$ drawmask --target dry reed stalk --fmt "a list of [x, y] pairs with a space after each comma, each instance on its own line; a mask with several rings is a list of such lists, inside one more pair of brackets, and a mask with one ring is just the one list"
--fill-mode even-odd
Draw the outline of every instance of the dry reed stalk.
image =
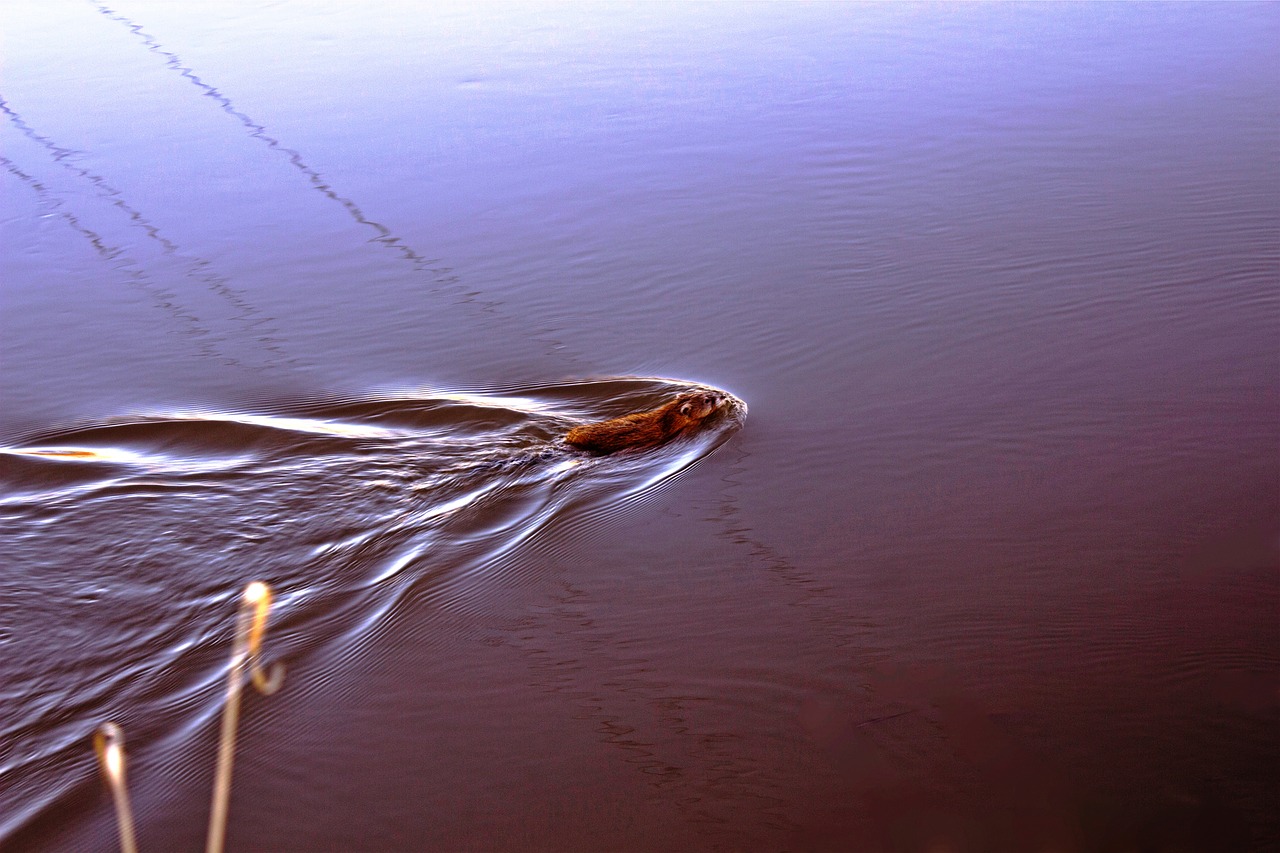
[[[276, 692], [283, 680], [283, 665], [277, 662], [268, 677], [260, 665], [261, 642], [265, 632], [273, 594], [267, 584], [255, 581], [249, 584], [242, 595], [229, 671], [207, 843], [207, 853], [220, 853], [223, 849], [236, 733], [244, 671], [248, 670], [255, 688], [265, 695]], [[108, 722], [100, 726], [94, 735], [94, 749], [113, 796], [116, 809], [122, 853], [137, 853], [133, 819], [127, 791], [123, 732], [116, 724]]]
[[122, 853], [137, 853], [133, 819], [126, 783], [124, 740], [123, 732], [115, 723], [107, 722], [98, 727], [94, 736], [94, 749], [103, 773], [111, 790], [116, 810], [121, 849]]
[[259, 658], [262, 638], [265, 631], [272, 598], [270, 587], [264, 583], [255, 581], [245, 588], [239, 609], [235, 640], [229, 669], [226, 697], [206, 848], [207, 853], [223, 853], [236, 733], [244, 671], [248, 669], [255, 688], [265, 695], [274, 694], [283, 680], [283, 666], [277, 663], [268, 677], [261, 668]]

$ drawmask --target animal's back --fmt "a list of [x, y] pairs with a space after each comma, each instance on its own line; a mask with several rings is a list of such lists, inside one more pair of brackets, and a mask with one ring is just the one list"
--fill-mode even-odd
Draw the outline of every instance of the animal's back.
[[653, 410], [629, 414], [602, 422], [574, 427], [564, 437], [568, 444], [594, 453], [605, 454], [627, 449], [657, 446], [700, 424], [724, 405], [726, 399], [714, 392], [687, 392]]

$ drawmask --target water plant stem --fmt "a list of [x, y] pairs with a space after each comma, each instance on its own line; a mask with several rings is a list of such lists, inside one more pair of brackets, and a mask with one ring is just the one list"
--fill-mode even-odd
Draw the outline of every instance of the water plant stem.
[[137, 853], [133, 819], [127, 790], [125, 766], [124, 739], [122, 730], [115, 723], [107, 722], [99, 726], [94, 735], [94, 749], [113, 796], [117, 817], [121, 853]]
[[230, 663], [206, 849], [207, 853], [223, 853], [236, 736], [244, 671], [248, 669], [255, 687], [263, 694], [274, 693], [283, 679], [283, 667], [277, 662], [269, 678], [262, 670], [258, 661], [262, 638], [265, 632], [272, 596], [270, 589], [265, 583], [254, 581], [245, 588], [239, 609], [234, 644]]

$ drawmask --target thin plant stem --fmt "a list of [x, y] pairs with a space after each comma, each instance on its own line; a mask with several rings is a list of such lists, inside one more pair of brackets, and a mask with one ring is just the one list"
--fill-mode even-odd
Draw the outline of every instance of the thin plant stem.
[[248, 668], [255, 687], [263, 694], [270, 694], [279, 688], [283, 677], [283, 666], [277, 663], [268, 677], [259, 664], [261, 642], [265, 631], [272, 598], [271, 588], [264, 583], [254, 581], [244, 589], [238, 614], [235, 638], [230, 663], [206, 849], [207, 853], [223, 853], [236, 736], [244, 671]]
[[133, 818], [127, 790], [125, 765], [124, 738], [122, 730], [115, 723], [107, 722], [99, 726], [94, 735], [94, 748], [102, 771], [111, 790], [116, 809], [121, 853], [137, 853]]

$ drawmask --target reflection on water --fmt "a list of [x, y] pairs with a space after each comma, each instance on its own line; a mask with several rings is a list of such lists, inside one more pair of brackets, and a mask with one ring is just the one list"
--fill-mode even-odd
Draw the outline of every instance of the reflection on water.
[[[344, 2], [188, 4], [94, 1], [1, 4], [0, 178], [5, 200], [0, 275], [0, 846], [95, 850], [114, 837], [84, 738], [107, 715], [129, 730], [143, 849], [198, 847], [228, 616], [244, 580], [263, 577], [281, 592], [271, 654], [289, 659], [291, 678], [268, 711], [249, 700], [230, 819], [232, 849], [1102, 849], [1258, 846], [1280, 835], [1271, 801], [1280, 747], [1278, 396], [1280, 172], [1275, 155], [1280, 23], [1274, 5], [702, 5], [453, 7]], [[646, 407], [675, 388], [668, 381], [583, 378], [684, 376], [749, 398], [753, 413], [649, 454], [603, 460], [566, 453], [554, 443], [571, 422]]]

